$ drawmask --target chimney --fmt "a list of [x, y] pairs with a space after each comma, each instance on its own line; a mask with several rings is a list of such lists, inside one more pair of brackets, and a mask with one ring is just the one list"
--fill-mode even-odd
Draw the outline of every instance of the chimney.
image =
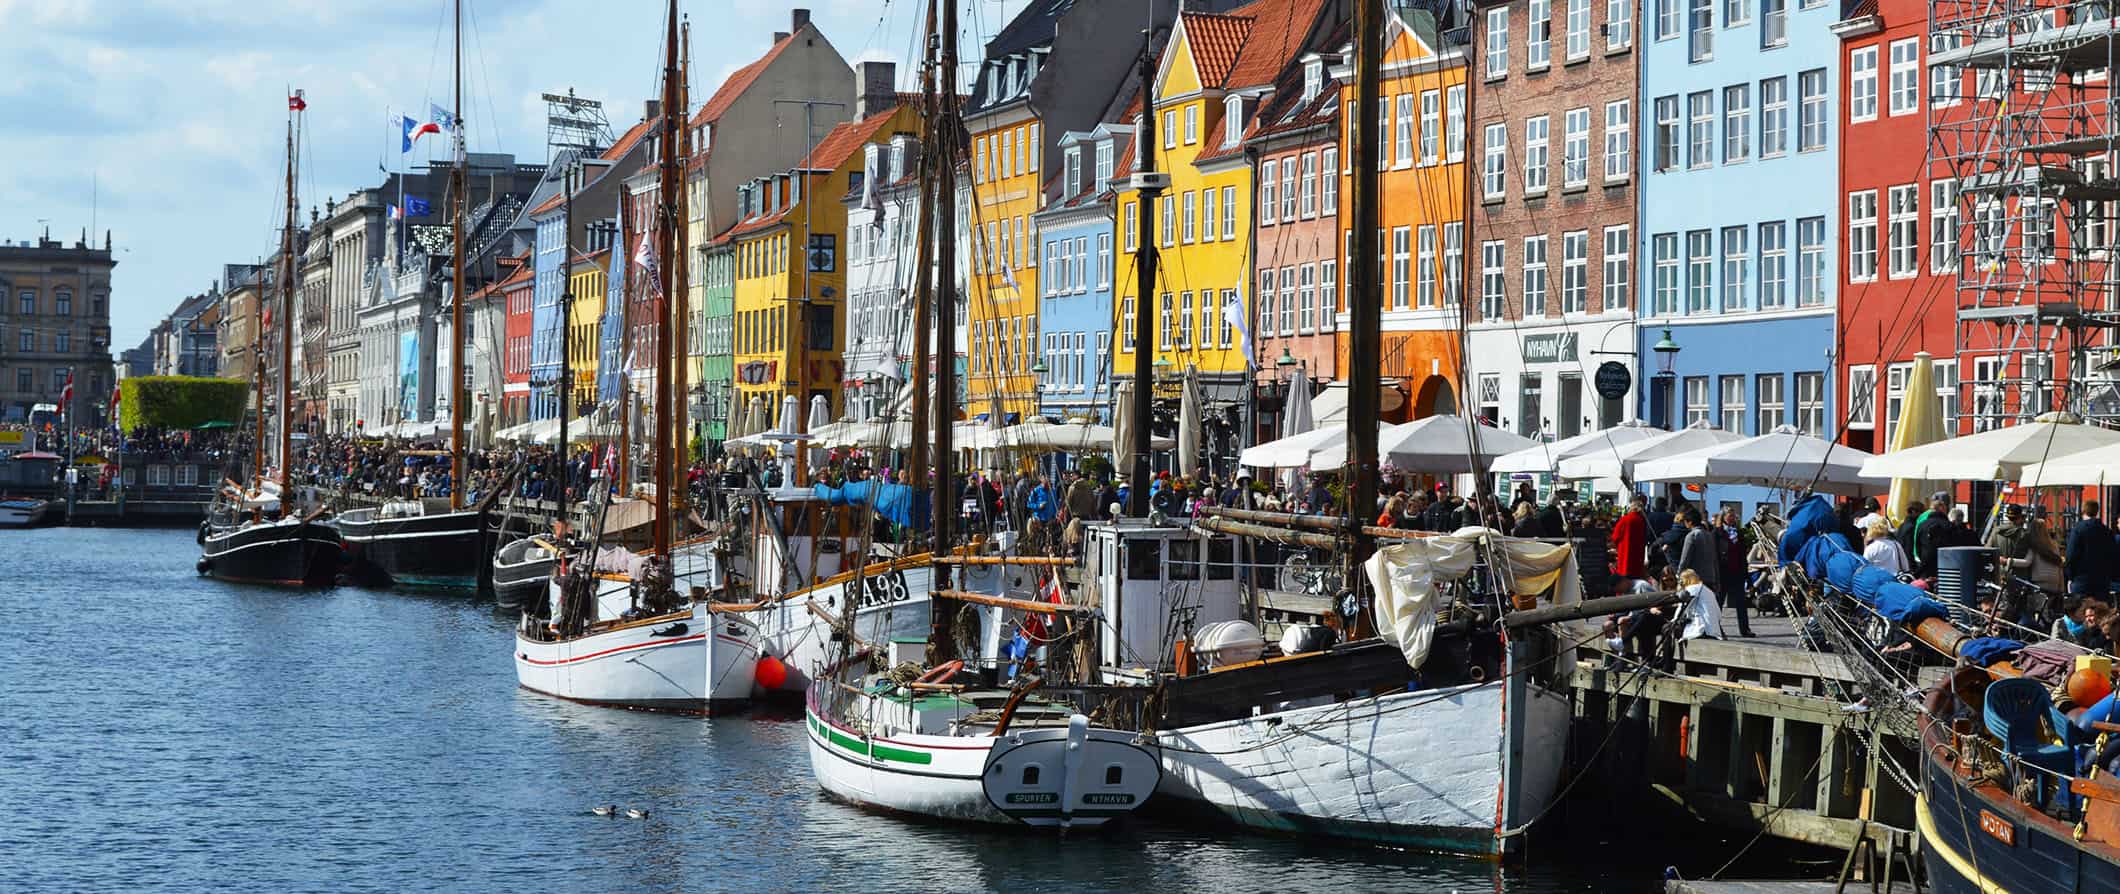
[[856, 64], [856, 84], [858, 95], [854, 118], [858, 121], [895, 107], [898, 101], [895, 85], [895, 63], [890, 61], [863, 61]]
[[790, 33], [782, 31], [774, 31], [771, 45], [776, 46], [790, 37]]
[[799, 31], [811, 22], [811, 10], [803, 8], [793, 8], [791, 12], [791, 32]]
[[644, 108], [643, 121], [652, 121], [659, 116], [660, 108], [659, 100], [653, 99], [648, 99], [644, 101]]

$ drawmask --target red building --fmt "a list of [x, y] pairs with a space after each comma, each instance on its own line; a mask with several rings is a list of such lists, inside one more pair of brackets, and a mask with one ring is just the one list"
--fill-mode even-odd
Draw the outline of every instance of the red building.
[[1845, 397], [1841, 442], [1871, 452], [1887, 451], [1904, 407], [1906, 378], [1915, 353], [1925, 351], [1936, 357], [1936, 391], [1945, 397], [1945, 431], [1957, 433], [1960, 413], [1955, 327], [1958, 305], [1958, 205], [1948, 164], [1932, 157], [1929, 127], [1932, 105], [1940, 115], [1962, 100], [1949, 68], [1928, 71], [1928, 4], [1923, 0], [1875, 0], [1861, 4], [1833, 29], [1841, 38], [1839, 129], [1841, 195], [1838, 272], [1841, 282], [1835, 351], [1837, 382]]
[[[1327, 59], [1311, 52], [1287, 64], [1253, 116], [1240, 148], [1251, 156], [1257, 183], [1269, 190], [1278, 170], [1289, 213], [1280, 214], [1259, 205], [1252, 252], [1257, 296], [1254, 311], [1253, 386], [1258, 392], [1260, 430], [1253, 434], [1262, 441], [1276, 438], [1281, 423], [1278, 412], [1293, 374], [1300, 368], [1315, 388], [1338, 379], [1335, 312], [1342, 237], [1339, 224], [1340, 90], [1326, 72]], [[1313, 319], [1311, 301], [1300, 293], [1318, 288], [1320, 312]], [[1344, 32], [1328, 43], [1336, 45], [1344, 39]]]
[[[505, 302], [502, 401], [499, 426], [508, 427], [529, 421], [531, 391], [529, 382], [533, 321], [534, 268], [530, 261], [530, 251], [503, 261], [504, 277], [492, 287], [500, 291]], [[507, 264], [515, 265], [512, 273], [504, 272]]]

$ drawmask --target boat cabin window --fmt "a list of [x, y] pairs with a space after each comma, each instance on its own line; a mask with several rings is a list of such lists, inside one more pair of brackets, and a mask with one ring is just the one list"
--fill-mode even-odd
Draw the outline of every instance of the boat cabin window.
[[1227, 580], [1234, 578], [1234, 541], [1226, 538], [1208, 539], [1208, 578], [1216, 580]]
[[1174, 540], [1169, 541], [1170, 563], [1170, 577], [1174, 580], [1199, 580], [1199, 542], [1195, 540]]
[[1021, 784], [1028, 786], [1038, 785], [1041, 771], [1039, 765], [1033, 764], [1028, 764], [1023, 767], [1021, 777]]
[[1123, 766], [1114, 764], [1116, 765], [1110, 765], [1106, 768], [1104, 782], [1108, 785], [1118, 785], [1123, 783]]
[[1127, 553], [1126, 578], [1130, 580], [1161, 580], [1161, 541], [1153, 538], [1143, 538], [1126, 541]]

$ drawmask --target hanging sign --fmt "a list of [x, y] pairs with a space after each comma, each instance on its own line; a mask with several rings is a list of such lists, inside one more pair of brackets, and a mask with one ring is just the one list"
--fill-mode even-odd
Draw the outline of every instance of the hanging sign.
[[1625, 397], [1632, 385], [1632, 377], [1625, 364], [1615, 361], [1607, 361], [1600, 364], [1594, 374], [1593, 386], [1597, 394], [1606, 399], [1616, 400]]

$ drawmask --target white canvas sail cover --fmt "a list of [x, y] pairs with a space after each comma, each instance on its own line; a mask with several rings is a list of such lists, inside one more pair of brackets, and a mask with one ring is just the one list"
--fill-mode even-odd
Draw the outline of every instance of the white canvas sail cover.
[[1458, 580], [1470, 571], [1477, 556], [1477, 544], [1483, 537], [1490, 538], [1498, 561], [1503, 562], [1502, 577], [1516, 595], [1533, 595], [1553, 589], [1555, 605], [1580, 602], [1580, 582], [1573, 550], [1569, 545], [1502, 537], [1490, 529], [1470, 526], [1451, 534], [1407, 540], [1378, 548], [1364, 566], [1374, 594], [1378, 634], [1398, 645], [1411, 667], [1420, 668], [1428, 657], [1437, 620], [1436, 594], [1441, 584]]

